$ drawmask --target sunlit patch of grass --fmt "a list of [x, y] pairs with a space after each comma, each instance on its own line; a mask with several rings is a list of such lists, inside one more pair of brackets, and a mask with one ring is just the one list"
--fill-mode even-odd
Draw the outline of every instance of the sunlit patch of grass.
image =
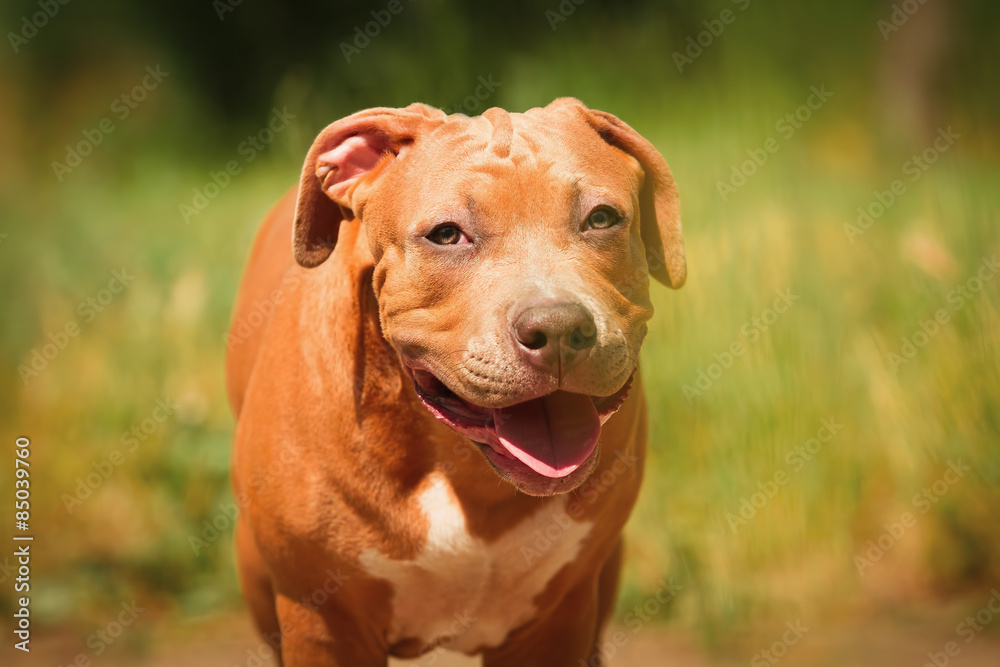
[[[721, 202], [711, 188], [716, 174], [686, 171], [688, 140], [668, 157], [688, 187], [682, 187], [690, 276], [681, 292], [653, 288], [658, 312], [642, 357], [651, 414], [650, 464], [645, 489], [629, 529], [634, 562], [626, 577], [627, 606], [643, 596], [657, 571], [690, 577], [698, 603], [678, 601], [684, 617], [710, 639], [717, 629], [780, 605], [802, 606], [821, 600], [843, 599], [891, 580], [898, 596], [918, 593], [917, 587], [951, 590], [997, 577], [997, 523], [984, 512], [1000, 499], [997, 489], [1000, 389], [997, 359], [1000, 274], [958, 308], [947, 297], [1000, 249], [1000, 238], [981, 216], [998, 197], [992, 190], [968, 187], [982, 175], [955, 158], [925, 176], [909, 196], [852, 244], [842, 226], [872, 196], [847, 176], [827, 181], [826, 167], [809, 168], [775, 157], [765, 168], [786, 187], [774, 196], [750, 184], [737, 194], [739, 206]], [[919, 525], [861, 578], [852, 558], [904, 511], [915, 512]], [[913, 495], [942, 476], [949, 461], [961, 458], [973, 471], [923, 514], [913, 503]], [[798, 471], [793, 471], [785, 454], [814, 436], [824, 418], [833, 418], [845, 427]], [[801, 298], [753, 342], [740, 333], [785, 288]], [[893, 369], [892, 357], [942, 307], [950, 317], [911, 358]], [[783, 469], [790, 479], [743, 524], [726, 518], [739, 515], [741, 503], [766, 486]], [[704, 391], [684, 393], [715, 363], [717, 376]], [[745, 344], [746, 352], [728, 363], [724, 357], [734, 340]], [[725, 217], [724, 227], [691, 214], [692, 209], [709, 218]]]

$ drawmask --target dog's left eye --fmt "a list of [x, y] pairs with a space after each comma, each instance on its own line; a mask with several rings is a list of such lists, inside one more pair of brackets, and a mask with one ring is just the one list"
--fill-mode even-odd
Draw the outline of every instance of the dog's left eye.
[[438, 245], [451, 245], [470, 242], [467, 236], [462, 232], [460, 228], [453, 224], [443, 224], [433, 229], [425, 238]]
[[620, 222], [621, 218], [617, 212], [607, 207], [599, 207], [590, 213], [586, 221], [585, 229], [606, 229], [611, 227]]

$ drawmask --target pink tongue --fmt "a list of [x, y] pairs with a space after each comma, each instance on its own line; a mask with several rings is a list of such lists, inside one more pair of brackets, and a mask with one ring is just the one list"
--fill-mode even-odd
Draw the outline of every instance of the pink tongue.
[[560, 391], [546, 396], [502, 409], [494, 409], [493, 415], [496, 431], [501, 444], [510, 454], [541, 475], [553, 478], [565, 477], [579, 467], [593, 451], [600, 435], [601, 425], [597, 411], [589, 396]]

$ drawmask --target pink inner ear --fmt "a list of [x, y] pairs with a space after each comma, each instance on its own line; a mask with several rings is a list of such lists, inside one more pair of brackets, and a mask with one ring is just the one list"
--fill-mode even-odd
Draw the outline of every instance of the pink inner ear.
[[344, 196], [351, 185], [360, 177], [372, 169], [388, 147], [388, 142], [385, 136], [373, 133], [350, 136], [335, 148], [318, 156], [316, 164], [316, 175], [323, 182], [322, 188], [331, 198], [338, 199]]

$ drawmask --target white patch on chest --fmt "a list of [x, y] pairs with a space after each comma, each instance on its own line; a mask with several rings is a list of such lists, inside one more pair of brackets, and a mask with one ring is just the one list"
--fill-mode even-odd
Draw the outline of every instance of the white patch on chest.
[[429, 645], [438, 641], [455, 650], [470, 652], [479, 647], [499, 646], [511, 630], [531, 619], [535, 611], [533, 600], [561, 568], [575, 558], [593, 522], [576, 522], [566, 514], [566, 496], [558, 496], [489, 544], [468, 534], [464, 515], [446, 476], [433, 472], [419, 493], [418, 502], [429, 523], [426, 545], [416, 559], [405, 561], [391, 560], [375, 549], [366, 549], [360, 556], [361, 566], [373, 577], [388, 581], [394, 589], [392, 623], [387, 639], [390, 643], [409, 638], [417, 638]]

